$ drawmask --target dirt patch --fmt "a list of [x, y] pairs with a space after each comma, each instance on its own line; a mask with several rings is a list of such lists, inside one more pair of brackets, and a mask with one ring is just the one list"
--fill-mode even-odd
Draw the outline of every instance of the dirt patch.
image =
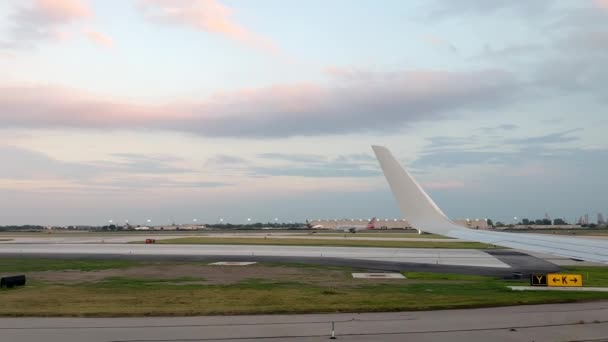
[[186, 264], [158, 264], [133, 267], [124, 269], [112, 269], [86, 272], [74, 270], [33, 272], [26, 273], [29, 279], [55, 283], [70, 284], [88, 282], [99, 282], [112, 277], [120, 277], [137, 279], [166, 280], [170, 281], [179, 278], [190, 278], [191, 280], [178, 283], [183, 284], [193, 282], [192, 278], [200, 278], [205, 279], [194, 283], [211, 285], [216, 284], [233, 284], [252, 279], [280, 282], [297, 282], [315, 285], [332, 286], [353, 286], [371, 283], [418, 282], [413, 281], [394, 279], [352, 279], [350, 271], [309, 268], [302, 268], [286, 266], [268, 266], [260, 265], [238, 266], [217, 266]]

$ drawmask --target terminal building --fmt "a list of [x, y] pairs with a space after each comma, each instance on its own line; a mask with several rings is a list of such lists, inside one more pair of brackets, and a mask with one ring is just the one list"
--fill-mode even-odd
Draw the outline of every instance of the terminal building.
[[493, 228], [489, 226], [487, 220], [485, 219], [458, 219], [454, 220], [454, 224], [455, 223], [471, 229], [480, 229], [485, 230]]
[[[315, 220], [308, 220], [309, 227], [317, 229], [340, 229], [341, 227], [358, 226], [366, 226], [371, 223], [372, 219], [319, 219]], [[377, 219], [373, 221], [373, 229], [412, 229], [411, 225], [404, 219]]]
[[[357, 226], [364, 226], [371, 223], [372, 219], [335, 219], [333, 220], [321, 219], [315, 220], [308, 220], [309, 227], [317, 229], [341, 229], [342, 227]], [[384, 230], [385, 229], [411, 229], [413, 228], [406, 219], [376, 219], [373, 223], [374, 229]], [[465, 227], [473, 229], [479, 229], [486, 230], [491, 228], [485, 219], [456, 219], [454, 222]]]

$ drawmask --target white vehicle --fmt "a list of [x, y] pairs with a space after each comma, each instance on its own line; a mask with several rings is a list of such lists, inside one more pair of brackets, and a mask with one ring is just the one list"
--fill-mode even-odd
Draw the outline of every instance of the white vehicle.
[[528, 234], [474, 230], [456, 224], [448, 218], [410, 174], [405, 170], [385, 147], [377, 146], [371, 146], [378, 160], [389, 185], [398, 203], [399, 208], [412, 226], [420, 231], [428, 232], [471, 241], [475, 241], [528, 251], [560, 256], [580, 260], [608, 263], [608, 241], [577, 238], [551, 236], [543, 234]]

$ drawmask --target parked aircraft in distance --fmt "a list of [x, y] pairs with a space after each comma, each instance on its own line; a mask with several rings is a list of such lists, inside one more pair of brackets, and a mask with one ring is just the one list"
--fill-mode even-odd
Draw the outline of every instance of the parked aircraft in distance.
[[359, 231], [371, 229], [375, 229], [375, 225], [377, 221], [377, 217], [373, 217], [370, 221], [363, 225], [364, 220], [361, 224], [352, 223], [337, 225], [336, 228], [329, 228], [322, 224], [312, 225], [307, 219], [307, 223], [306, 227], [310, 229], [324, 229], [339, 230], [344, 232], [355, 233]]
[[325, 229], [325, 226], [321, 224], [315, 225], [310, 224], [310, 223], [307, 219], [306, 221], [306, 228], [311, 229]]
[[358, 231], [370, 229], [375, 229], [375, 224], [378, 218], [374, 217], [366, 224], [348, 224], [338, 225], [335, 230], [341, 230], [345, 232], [355, 233]]
[[456, 224], [447, 217], [409, 172], [402, 167], [387, 148], [380, 146], [371, 146], [378, 160], [389, 185], [397, 201], [402, 214], [406, 217], [411, 226], [422, 231], [471, 241], [475, 241], [528, 251], [560, 256], [580, 260], [608, 263], [608, 240], [594, 240], [586, 238], [561, 237], [542, 234], [512, 233], [470, 229]]

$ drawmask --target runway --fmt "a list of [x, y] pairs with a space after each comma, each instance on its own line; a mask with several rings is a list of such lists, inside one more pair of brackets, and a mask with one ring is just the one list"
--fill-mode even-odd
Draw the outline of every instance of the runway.
[[442, 238], [435, 238], [413, 237], [384, 237], [362, 236], [355, 236], [351, 234], [329, 236], [325, 235], [303, 235], [300, 233], [275, 233], [271, 234], [253, 233], [246, 233], [234, 234], [230, 233], [210, 234], [199, 234], [154, 233], [150, 234], [145, 234], [113, 235], [111, 234], [101, 235], [76, 234], [72, 235], [55, 235], [41, 236], [13, 235], [4, 234], [0, 237], [11, 240], [5, 241], [0, 241], [0, 244], [31, 243], [60, 243], [64, 244], [93, 243], [125, 243], [141, 241], [150, 238], [159, 240], [164, 239], [200, 237], [211, 238], [255, 238], [278, 239], [326, 240], [343, 240], [366, 241], [404, 241], [415, 242], [413, 241], [448, 243], [455, 242], [461, 242], [466, 240]]
[[163, 256], [215, 256], [266, 257], [270, 256], [279, 257], [299, 257], [303, 258], [312, 257], [350, 259], [374, 261], [405, 262], [444, 265], [457, 265], [478, 267], [509, 268], [509, 266], [495, 257], [480, 250], [468, 249], [394, 248], [352, 247], [283, 246], [245, 245], [176, 245], [114, 244], [23, 244], [3, 244], [0, 248], [0, 254], [10, 254], [29, 255], [40, 254], [53, 255], [70, 254]]
[[247, 261], [303, 263], [352, 267], [360, 269], [395, 271], [455, 273], [504, 277], [508, 277], [517, 272], [524, 275], [541, 272], [549, 273], [559, 271], [559, 267], [544, 260], [511, 250], [494, 249], [485, 251], [472, 249], [404, 248], [344, 247], [284, 246], [246, 245], [180, 245], [158, 244], [154, 245], [136, 244], [63, 244], [59, 243], [45, 244], [40, 243], [32, 244], [0, 244], [0, 256], [9, 257], [23, 257], [113, 259], [195, 261]]
[[336, 339], [343, 341], [463, 341], [604, 341], [608, 339], [608, 302], [587, 303], [559, 304], [478, 309], [417, 312], [347, 314], [228, 316], [149, 318], [0, 318], [0, 335], [3, 341], [22, 342], [44, 341], [49, 342], [169, 342], [218, 341], [321, 341], [330, 338], [331, 322], [335, 322]]

